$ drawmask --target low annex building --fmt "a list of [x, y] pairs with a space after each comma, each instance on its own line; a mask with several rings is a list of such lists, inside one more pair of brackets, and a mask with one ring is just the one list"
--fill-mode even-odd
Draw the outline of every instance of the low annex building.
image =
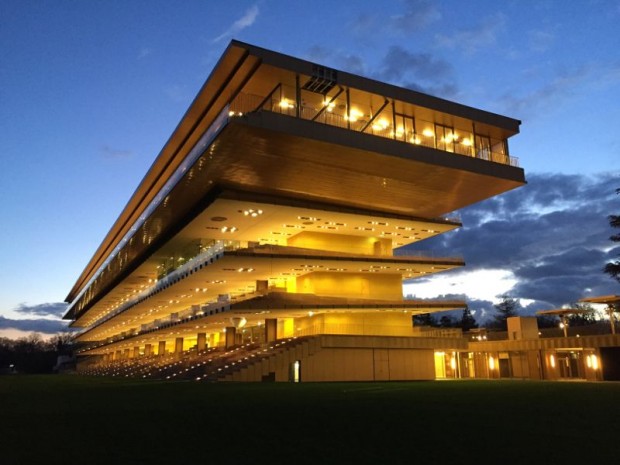
[[[504, 346], [491, 346], [496, 342], [464, 337], [461, 332], [413, 327], [412, 315], [465, 308], [463, 301], [420, 301], [403, 299], [402, 282], [464, 266], [462, 256], [440, 257], [401, 248], [461, 227], [460, 220], [446, 214], [526, 184], [523, 170], [509, 152], [508, 139], [519, 132], [520, 121], [358, 76], [233, 40], [68, 295], [70, 326], [84, 329], [78, 336], [80, 372], [166, 378], [312, 381], [492, 377], [505, 365]], [[527, 322], [512, 342], [516, 352], [525, 353], [521, 344]]]

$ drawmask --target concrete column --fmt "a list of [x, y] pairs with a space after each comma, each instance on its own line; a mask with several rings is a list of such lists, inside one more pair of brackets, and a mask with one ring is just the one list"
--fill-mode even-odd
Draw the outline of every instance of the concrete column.
[[122, 358], [122, 354], [121, 350], [117, 350], [115, 353], [114, 360], [120, 360]]
[[206, 333], [198, 333], [197, 336], [197, 351], [201, 351], [205, 349], [206, 347]]
[[147, 344], [145, 345], [144, 354], [146, 356], [151, 356], [152, 354], [152, 346], [151, 344]]
[[209, 347], [215, 347], [216, 343], [215, 342], [215, 338], [216, 334], [214, 333], [210, 333], [209, 336]]
[[177, 337], [175, 340], [175, 347], [174, 352], [175, 354], [180, 355], [183, 351], [183, 338], [181, 337]]
[[158, 355], [161, 356], [165, 355], [166, 343], [165, 341], [159, 341], [158, 350]]
[[235, 345], [236, 341], [236, 328], [232, 326], [230, 327], [226, 327], [225, 340], [225, 348], [227, 349]]
[[125, 349], [124, 351], [123, 358], [125, 359], [129, 359], [130, 357], [130, 349]]
[[133, 355], [132, 353], [133, 358], [135, 358], [139, 357], [140, 353], [140, 348], [137, 346], [136, 345], [133, 349]]
[[277, 319], [273, 318], [274, 319], [265, 319], [265, 342], [269, 343], [275, 341], [277, 338]]

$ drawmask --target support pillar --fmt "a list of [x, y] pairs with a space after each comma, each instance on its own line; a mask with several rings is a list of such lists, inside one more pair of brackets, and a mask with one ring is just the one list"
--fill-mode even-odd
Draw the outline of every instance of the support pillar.
[[174, 352], [176, 355], [180, 355], [183, 351], [183, 338], [181, 337], [177, 337], [175, 340], [175, 347]]
[[122, 358], [122, 354], [121, 350], [117, 350], [115, 353], [114, 360], [120, 360]]
[[216, 333], [210, 333], [209, 336], [209, 347], [215, 347], [216, 345]]
[[206, 333], [198, 333], [197, 336], [197, 351], [199, 352], [205, 350], [206, 346]]
[[165, 355], [166, 345], [166, 341], [159, 341], [158, 350], [158, 355], [161, 356]]
[[147, 356], [151, 356], [152, 354], [152, 345], [150, 344], [146, 344], [144, 350], [144, 355]]
[[277, 319], [273, 318], [275, 319], [265, 319], [265, 342], [269, 343], [275, 341], [277, 338]]
[[225, 348], [228, 349], [234, 346], [236, 342], [236, 328], [232, 326], [230, 327], [226, 327], [225, 338]]
[[132, 357], [134, 358], [138, 358], [140, 354], [140, 348], [137, 346], [136, 345], [133, 349], [133, 352]]
[[129, 359], [130, 357], [130, 349], [128, 348], [124, 350], [123, 359]]

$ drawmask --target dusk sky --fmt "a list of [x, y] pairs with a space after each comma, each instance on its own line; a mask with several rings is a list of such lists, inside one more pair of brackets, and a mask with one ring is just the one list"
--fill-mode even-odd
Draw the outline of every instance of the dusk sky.
[[510, 140], [511, 155], [518, 157], [529, 185], [461, 211], [464, 227], [419, 247], [466, 258], [467, 268], [405, 286], [405, 293], [425, 298], [447, 295], [466, 296], [479, 319], [504, 292], [522, 300], [529, 310], [557, 307], [589, 295], [620, 294], [620, 285], [602, 272], [603, 265], [620, 254], [611, 241], [607, 215], [620, 213], [620, 137], [620, 0], [563, 1], [519, 0], [462, 2], [457, 0], [329, 1], [298, 2], [287, 0], [232, 1], [44, 1], [4, 0], [0, 2], [0, 127], [2, 166], [0, 173], [0, 335], [17, 336], [22, 331], [55, 332], [67, 325], [57, 320], [67, 307], [63, 301], [232, 38], [339, 69], [407, 87], [521, 120], [521, 133]]

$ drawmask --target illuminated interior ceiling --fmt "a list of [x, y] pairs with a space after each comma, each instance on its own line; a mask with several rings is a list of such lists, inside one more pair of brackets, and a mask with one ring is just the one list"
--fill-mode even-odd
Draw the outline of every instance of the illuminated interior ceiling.
[[[234, 297], [255, 292], [256, 280], [268, 280], [270, 285], [283, 286], [286, 281], [316, 271], [322, 271], [338, 273], [389, 274], [396, 274], [406, 278], [426, 275], [462, 266], [458, 260], [441, 262], [430, 259], [420, 259], [404, 257], [363, 257], [359, 260], [334, 257], [312, 257], [301, 253], [298, 258], [284, 258], [258, 254], [236, 255], [236, 252], [228, 252], [224, 257], [184, 278], [87, 332], [79, 337], [79, 340], [97, 340], [108, 337], [130, 328], [136, 327], [187, 309], [193, 305], [203, 304], [216, 301], [220, 294], [229, 294]], [[96, 321], [84, 318], [83, 326], [89, 326]]]
[[465, 303], [461, 301], [425, 301], [407, 300], [400, 302], [391, 302], [357, 299], [322, 297], [312, 295], [269, 294], [269, 295], [227, 305], [223, 303], [220, 313], [205, 316], [189, 321], [181, 321], [171, 326], [139, 334], [132, 335], [110, 343], [101, 342], [95, 346], [91, 353], [101, 353], [111, 350], [147, 344], [156, 344], [162, 340], [169, 340], [179, 337], [195, 338], [198, 331], [210, 334], [222, 332], [225, 328], [234, 325], [234, 320], [242, 318], [246, 321], [244, 328], [259, 327], [264, 323], [265, 318], [275, 318], [279, 319], [311, 317], [326, 314], [355, 315], [371, 312], [406, 313], [412, 315], [465, 308]]
[[[309, 232], [324, 232], [381, 239], [391, 239], [394, 247], [399, 247], [455, 229], [461, 224], [453, 221], [428, 221], [403, 217], [369, 216], [307, 207], [270, 204], [225, 198], [220, 198], [215, 201], [120, 284], [110, 291], [92, 308], [76, 320], [73, 325], [79, 327], [88, 326], [131, 296], [151, 286], [157, 278], [162, 262], [203, 238], [216, 240], [254, 242], [265, 244], [286, 245], [287, 240], [302, 231]], [[405, 266], [404, 278], [409, 278], [408, 274], [425, 270], [408, 270]], [[223, 287], [218, 293], [235, 292], [235, 287], [230, 291]], [[252, 264], [248, 261], [242, 266], [251, 268]], [[244, 212], [262, 212], [253, 216]]]

